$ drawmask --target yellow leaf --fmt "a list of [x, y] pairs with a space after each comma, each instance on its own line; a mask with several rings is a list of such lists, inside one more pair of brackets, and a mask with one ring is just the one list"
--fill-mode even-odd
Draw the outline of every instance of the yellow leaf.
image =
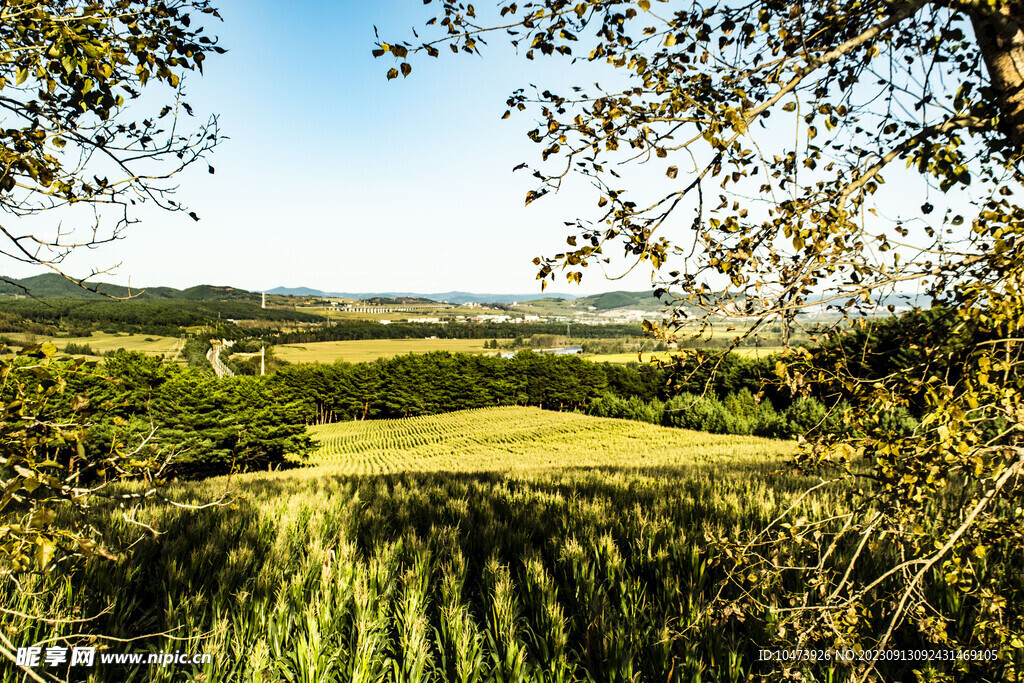
[[54, 555], [56, 548], [54, 544], [46, 540], [42, 540], [36, 550], [35, 557], [37, 569], [42, 570], [48, 566]]

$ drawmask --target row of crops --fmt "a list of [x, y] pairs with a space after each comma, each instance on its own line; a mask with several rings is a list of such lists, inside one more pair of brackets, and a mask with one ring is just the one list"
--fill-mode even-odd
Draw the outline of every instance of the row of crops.
[[[112, 665], [79, 671], [52, 669], [50, 673], [92, 683], [137, 681], [215, 683], [449, 682], [474, 683], [594, 681], [604, 683], [781, 680], [780, 664], [758, 660], [772, 620], [758, 609], [723, 611], [718, 603], [725, 567], [710, 538], [761, 529], [809, 487], [809, 481], [777, 470], [791, 443], [665, 429], [646, 424], [519, 408], [500, 408], [389, 422], [346, 423], [316, 428], [319, 466], [171, 486], [167, 493], [183, 504], [209, 503], [234, 485], [240, 495], [232, 504], [195, 511], [161, 504], [105, 510], [101, 531], [125, 553], [116, 561], [97, 560], [56, 586], [44, 578], [27, 581], [18, 594], [0, 595], [0, 631], [19, 644], [43, 641], [92, 644], [110, 651], [209, 653], [210, 664], [136, 668]], [[800, 502], [792, 514], [820, 520], [845, 510], [843, 491], [823, 491]], [[801, 665], [806, 681], [852, 681], [852, 665]], [[888, 680], [912, 680], [911, 665], [928, 681], [930, 663], [885, 663]], [[998, 680], [998, 671], [976, 669], [968, 680]], [[22, 675], [0, 669], [0, 683], [22, 682]], [[49, 623], [23, 617], [29, 614], [47, 614]], [[881, 547], [873, 551], [879, 562], [889, 561]], [[966, 610], [958, 616], [969, 628], [971, 616]]]
[[[310, 460], [333, 472], [348, 474], [377, 474], [405, 471], [500, 471], [552, 467], [645, 467], [692, 465], [710, 460], [780, 456], [793, 450], [791, 444], [752, 438], [698, 433], [609, 419], [591, 418], [576, 414], [557, 413], [529, 407], [512, 407], [497, 409], [490, 408], [397, 420], [349, 421], [313, 427], [311, 431], [319, 446]], [[321, 468], [310, 474], [319, 475]]]

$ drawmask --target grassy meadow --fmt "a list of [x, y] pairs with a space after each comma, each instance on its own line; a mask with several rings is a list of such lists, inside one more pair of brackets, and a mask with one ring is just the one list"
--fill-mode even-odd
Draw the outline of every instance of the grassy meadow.
[[274, 345], [274, 356], [291, 363], [311, 363], [315, 362], [330, 363], [340, 360], [353, 363], [374, 361], [380, 358], [389, 358], [410, 353], [426, 353], [432, 351], [443, 351], [469, 353], [485, 353], [484, 339], [382, 339], [378, 340], [361, 340], [318, 342], [300, 344]]

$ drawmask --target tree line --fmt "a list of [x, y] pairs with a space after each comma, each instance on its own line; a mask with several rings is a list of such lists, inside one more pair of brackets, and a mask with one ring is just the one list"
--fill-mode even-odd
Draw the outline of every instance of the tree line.
[[[138, 458], [163, 469], [163, 476], [192, 478], [286, 466], [290, 455], [297, 460], [312, 450], [302, 406], [277, 395], [272, 385], [256, 377], [231, 377], [219, 379], [199, 368], [181, 367], [141, 353], [120, 351], [107, 356], [102, 364], [53, 360], [53, 368], [44, 374], [21, 372], [21, 386], [6, 383], [0, 391], [0, 399], [11, 402], [17, 393], [35, 394], [54, 384], [53, 377], [59, 376], [63, 386], [46, 407], [46, 414], [61, 422], [81, 425], [77, 437], [83, 449], [66, 464], [72, 473], [83, 472], [111, 457], [112, 453], [138, 450]], [[31, 370], [25, 358], [10, 361]]]
[[280, 309], [264, 309], [252, 303], [239, 301], [215, 301], [169, 300], [158, 302], [147, 300], [109, 301], [94, 301], [50, 299], [43, 300], [19, 299], [0, 302], [0, 313], [3, 317], [5, 331], [29, 331], [26, 326], [32, 324], [49, 326], [59, 329], [80, 328], [122, 332], [127, 331], [175, 336], [181, 333], [181, 328], [203, 325], [218, 321], [225, 323], [229, 320], [255, 319], [286, 323], [318, 323], [324, 320], [321, 316]]
[[617, 324], [597, 325], [550, 323], [417, 323], [395, 322], [385, 325], [376, 322], [354, 321], [292, 332], [268, 331], [264, 337], [269, 343], [276, 344], [310, 343], [324, 341], [338, 341], [437, 337], [441, 339], [527, 339], [534, 335], [568, 336], [574, 338], [642, 337], [644, 333], [640, 324]]
[[[281, 368], [267, 380], [282, 399], [300, 405], [306, 420], [312, 423], [359, 419], [398, 418], [501, 405], [530, 405], [549, 409], [588, 412], [592, 403], [609, 396], [644, 403], [669, 401], [677, 390], [672, 377], [678, 372], [671, 367], [661, 368], [652, 365], [595, 363], [570, 355], [551, 355], [522, 351], [510, 359], [439, 351], [422, 354], [411, 354], [367, 363], [301, 364]], [[772, 372], [771, 360], [726, 355], [717, 373], [690, 377], [691, 388], [708, 386], [713, 396], [722, 400], [743, 390], [753, 397]], [[783, 392], [768, 387], [762, 400], [783, 409], [790, 403]], [[608, 416], [633, 418], [628, 413]]]

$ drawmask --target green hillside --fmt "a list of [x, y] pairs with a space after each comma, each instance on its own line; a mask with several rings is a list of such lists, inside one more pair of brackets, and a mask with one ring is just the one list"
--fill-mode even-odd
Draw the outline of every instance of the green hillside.
[[169, 287], [131, 288], [107, 283], [91, 282], [86, 285], [100, 293], [85, 289], [56, 273], [47, 273], [20, 279], [12, 278], [3, 278], [0, 282], [0, 297], [11, 296], [24, 296], [27, 289], [29, 295], [38, 299], [91, 300], [98, 301], [109, 300], [110, 297], [123, 298], [131, 297], [138, 300], [234, 301], [258, 304], [260, 300], [259, 294], [236, 288], [223, 286], [201, 285], [182, 290]]
[[618, 308], [648, 306], [655, 302], [651, 291], [637, 292], [614, 291], [583, 298], [573, 302], [577, 308], [581, 306], [593, 306], [599, 310], [608, 310]]

